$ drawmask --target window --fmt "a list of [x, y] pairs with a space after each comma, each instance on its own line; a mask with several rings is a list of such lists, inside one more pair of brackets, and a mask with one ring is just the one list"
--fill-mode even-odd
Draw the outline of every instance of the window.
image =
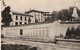
[[18, 16], [16, 14], [16, 20], [18, 20]]
[[18, 22], [15, 22], [15, 25], [18, 25]]
[[31, 18], [29, 16], [28, 23], [31, 23]]
[[21, 15], [20, 20], [22, 20], [22, 16]]
[[20, 35], [23, 35], [23, 29], [20, 29]]
[[22, 22], [19, 23], [22, 24]]
[[26, 18], [25, 16], [25, 20], [26, 22]]
[[36, 14], [36, 11], [35, 12]]
[[24, 24], [27, 24], [25, 21]]

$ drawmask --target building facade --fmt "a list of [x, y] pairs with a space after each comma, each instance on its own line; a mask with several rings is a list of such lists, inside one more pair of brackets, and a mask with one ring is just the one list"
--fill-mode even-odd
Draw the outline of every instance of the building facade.
[[40, 22], [44, 22], [47, 17], [51, 17], [50, 13], [49, 12], [45, 12], [36, 10], [31, 10], [24, 13], [34, 16], [33, 17], [32, 23]]
[[46, 18], [47, 19], [49, 17], [50, 17], [52, 16], [48, 13], [50, 12], [44, 12], [35, 10], [31, 10], [29, 11], [24, 13], [16, 12], [12, 12], [12, 23], [11, 21], [10, 26], [15, 25], [21, 25], [33, 23], [44, 22]]
[[13, 25], [18, 25], [29, 24], [29, 19], [32, 20], [31, 18], [33, 17], [33, 16], [26, 14], [18, 12], [12, 12], [12, 22], [10, 23], [11, 27]]

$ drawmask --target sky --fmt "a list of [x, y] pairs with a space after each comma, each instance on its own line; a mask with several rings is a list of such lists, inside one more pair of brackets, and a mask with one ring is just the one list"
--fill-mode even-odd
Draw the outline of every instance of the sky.
[[[11, 7], [12, 12], [13, 11], [22, 12], [29, 11], [31, 9], [40, 10], [41, 11], [52, 12], [54, 10], [58, 11], [62, 9], [66, 9], [70, 7], [70, 6], [74, 6], [74, 5], [79, 8], [80, 10], [80, 0], [10, 0], [4, 0], [6, 5]], [[74, 2], [74, 1], [75, 1], [75, 5]]]

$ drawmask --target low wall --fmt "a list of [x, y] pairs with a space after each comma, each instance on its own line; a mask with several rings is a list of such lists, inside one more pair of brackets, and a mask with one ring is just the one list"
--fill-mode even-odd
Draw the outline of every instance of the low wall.
[[60, 38], [56, 39], [56, 44], [58, 45], [65, 46], [76, 47], [80, 47], [80, 40], [72, 39], [58, 39]]

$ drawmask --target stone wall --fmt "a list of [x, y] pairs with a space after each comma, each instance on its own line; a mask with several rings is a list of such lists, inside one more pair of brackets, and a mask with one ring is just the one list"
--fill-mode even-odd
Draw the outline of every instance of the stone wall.
[[[14, 26], [4, 27], [3, 29], [3, 33], [5, 37], [24, 37], [30, 39], [28, 38], [37, 39], [35, 38], [39, 39], [43, 39], [43, 40], [47, 39], [51, 41], [54, 41], [55, 35], [58, 35], [63, 34], [65, 36], [68, 26], [69, 28], [74, 27], [75, 27], [75, 28], [80, 25], [80, 21], [79, 23], [73, 22], [64, 22], [54, 21], [56, 22], [44, 23], [36, 23], [24, 25]], [[22, 30], [22, 35], [20, 35], [20, 30]]]
[[80, 40], [72, 39], [56, 39], [56, 44], [58, 45], [65, 46], [76, 47], [80, 47]]
[[[54, 37], [54, 33], [53, 35], [54, 31], [53, 33], [53, 27], [54, 27], [53, 23], [46, 23], [44, 24], [32, 24], [26, 25], [14, 26], [4, 27], [3, 29], [3, 33], [5, 37], [22, 37], [28, 39], [32, 40], [30, 39], [37, 40], [35, 39], [39, 40], [38, 39], [42, 40], [46, 40], [46, 39], [50, 40], [51, 38], [51, 41]], [[20, 30], [24, 30], [22, 32], [22, 35], [20, 35]]]

